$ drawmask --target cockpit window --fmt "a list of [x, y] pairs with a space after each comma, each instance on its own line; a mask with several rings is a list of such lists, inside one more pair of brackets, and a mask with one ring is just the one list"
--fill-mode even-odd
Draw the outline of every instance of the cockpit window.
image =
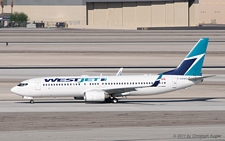
[[27, 86], [29, 84], [27, 83], [20, 83], [16, 86], [24, 87], [22, 86]]

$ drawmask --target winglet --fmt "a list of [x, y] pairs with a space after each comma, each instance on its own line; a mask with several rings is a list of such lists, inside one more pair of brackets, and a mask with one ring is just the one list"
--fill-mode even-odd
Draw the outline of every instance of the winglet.
[[156, 80], [153, 85], [150, 86], [152, 87], [157, 87], [160, 82], [161, 79], [163, 74], [161, 73]]
[[117, 76], [121, 76], [122, 74], [123, 68], [120, 68], [116, 75]]

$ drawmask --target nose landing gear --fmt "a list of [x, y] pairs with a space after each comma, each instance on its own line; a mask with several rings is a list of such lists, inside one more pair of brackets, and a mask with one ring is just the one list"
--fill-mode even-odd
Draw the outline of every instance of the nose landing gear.
[[32, 98], [30, 101], [30, 104], [34, 104], [34, 100]]

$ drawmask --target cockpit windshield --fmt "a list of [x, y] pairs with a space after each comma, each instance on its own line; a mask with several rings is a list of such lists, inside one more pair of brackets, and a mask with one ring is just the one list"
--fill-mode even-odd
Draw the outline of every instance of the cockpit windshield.
[[17, 86], [23, 87], [28, 85], [28, 83], [19, 83]]

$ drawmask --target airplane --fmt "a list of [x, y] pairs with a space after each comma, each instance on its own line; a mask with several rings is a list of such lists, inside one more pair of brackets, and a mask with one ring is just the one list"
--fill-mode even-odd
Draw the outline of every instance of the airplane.
[[[215, 76], [214, 75], [206, 76], [202, 76], [202, 68], [208, 44], [208, 38], [201, 38], [196, 44], [193, 48], [176, 68], [172, 70], [168, 71], [155, 75], [141, 75], [101, 76], [61, 76], [45, 77], [35, 78], [23, 81], [16, 86], [15, 85], [10, 91], [20, 96], [25, 99], [29, 99], [31, 104], [35, 103], [34, 102], [34, 98], [53, 97], [75, 97], [79, 99], [84, 99], [85, 102], [97, 102], [118, 103], [117, 97], [130, 96], [153, 95], [165, 93], [182, 89], [201, 83], [204, 78]], [[123, 71], [119, 71], [119, 73]]]

